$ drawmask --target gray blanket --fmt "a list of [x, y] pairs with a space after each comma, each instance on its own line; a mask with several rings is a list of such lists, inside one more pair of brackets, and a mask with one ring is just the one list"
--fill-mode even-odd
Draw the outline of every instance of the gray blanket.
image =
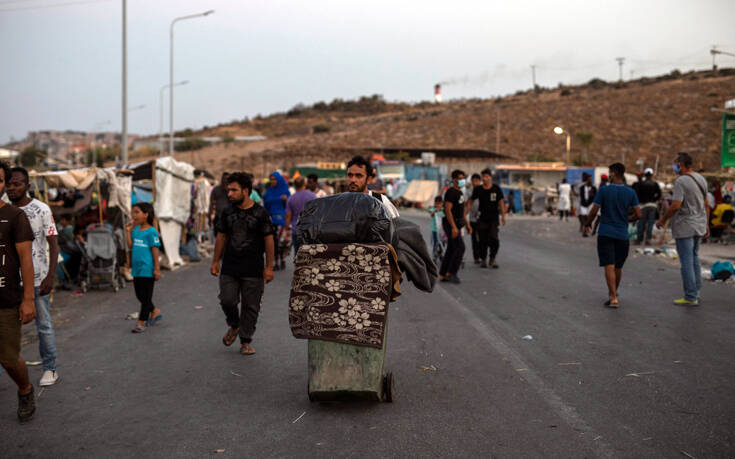
[[408, 278], [418, 289], [428, 292], [432, 292], [438, 276], [438, 270], [428, 250], [419, 226], [402, 218], [398, 218], [393, 221], [398, 238], [398, 242], [394, 247], [398, 256], [398, 264], [402, 271], [405, 272]]

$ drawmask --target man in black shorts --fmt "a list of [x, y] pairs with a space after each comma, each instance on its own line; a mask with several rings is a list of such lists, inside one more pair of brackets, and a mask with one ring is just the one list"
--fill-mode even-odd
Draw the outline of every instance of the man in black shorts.
[[[586, 224], [585, 231], [591, 231], [591, 226], [598, 211], [602, 211], [601, 222], [598, 234], [597, 246], [600, 266], [605, 268], [605, 277], [609, 292], [609, 298], [603, 305], [614, 308], [618, 308], [619, 304], [617, 292], [621, 279], [623, 266], [628, 256], [629, 246], [628, 222], [637, 220], [642, 216], [637, 196], [634, 190], [623, 183], [625, 167], [622, 163], [614, 163], [609, 168], [611, 184], [600, 188], [595, 196]], [[629, 219], [628, 215], [630, 208], [634, 208], [634, 215]]]
[[[32, 254], [33, 231], [26, 215], [22, 209], [6, 203], [0, 199], [0, 363], [18, 387], [19, 404], [17, 414], [21, 422], [30, 421], [35, 411], [35, 403], [33, 386], [30, 382], [26, 364], [20, 355], [21, 345], [21, 325], [33, 321], [35, 317], [34, 292], [34, 276]], [[10, 178], [10, 168], [4, 163], [0, 161], [0, 198], [4, 195], [7, 182]]]
[[496, 270], [498, 266], [495, 260], [499, 249], [499, 224], [505, 225], [505, 215], [506, 211], [503, 193], [500, 187], [492, 182], [492, 172], [486, 168], [482, 173], [482, 185], [474, 188], [472, 195], [467, 205], [468, 210], [475, 201], [479, 202], [479, 216], [477, 222], [472, 224], [473, 234], [478, 235], [479, 248], [480, 268], [488, 268], [486, 259], [489, 247], [490, 253], [489, 265]]

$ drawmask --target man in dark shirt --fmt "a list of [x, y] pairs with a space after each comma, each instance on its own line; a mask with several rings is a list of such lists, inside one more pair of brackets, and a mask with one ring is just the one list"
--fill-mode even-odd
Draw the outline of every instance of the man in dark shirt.
[[[241, 354], [250, 355], [255, 353], [251, 343], [258, 317], [265, 283], [273, 281], [274, 245], [275, 228], [268, 213], [263, 207], [251, 200], [249, 196], [252, 190], [252, 179], [246, 173], [236, 172], [227, 177], [227, 194], [231, 205], [223, 210], [218, 219], [214, 258], [211, 267], [211, 274], [220, 277], [220, 292], [219, 297], [229, 329], [223, 338], [223, 343], [229, 347], [239, 335], [241, 343]], [[242, 301], [240, 313], [238, 315], [238, 304]], [[222, 268], [220, 273], [220, 259], [223, 259]], [[263, 259], [264, 252], [266, 257], [265, 266]]]
[[446, 191], [444, 196], [445, 208], [445, 216], [442, 221], [444, 231], [448, 238], [448, 243], [440, 269], [440, 280], [458, 284], [461, 280], [456, 276], [460, 266], [465, 252], [465, 247], [461, 232], [461, 228], [467, 225], [471, 235], [471, 228], [467, 223], [465, 209], [465, 199], [463, 191], [466, 185], [466, 176], [464, 172], [460, 170], [454, 170], [451, 175], [453, 183], [453, 186]]
[[490, 252], [490, 258], [489, 265], [496, 270], [498, 266], [495, 260], [499, 249], [499, 223], [505, 224], [505, 215], [506, 211], [502, 189], [497, 185], [492, 183], [492, 172], [488, 169], [482, 170], [482, 185], [474, 188], [473, 193], [467, 205], [467, 209], [471, 208], [475, 201], [479, 202], [479, 216], [478, 220], [472, 228], [474, 233], [478, 235], [479, 244], [480, 268], [488, 268], [486, 260], [489, 246]]
[[[20, 355], [21, 345], [21, 325], [31, 322], [35, 317], [34, 292], [34, 276], [32, 252], [33, 231], [24, 210], [0, 200], [0, 363], [18, 387], [19, 404], [17, 414], [21, 422], [30, 421], [35, 411], [35, 403], [33, 386], [30, 382], [26, 364]], [[10, 168], [4, 163], [0, 161], [0, 199], [5, 192], [6, 184], [10, 177]]]
[[656, 219], [658, 208], [658, 203], [661, 198], [661, 189], [657, 182], [652, 177], [654, 172], [650, 167], [644, 170], [645, 176], [645, 180], [639, 182], [636, 190], [639, 202], [641, 207], [642, 217], [637, 223], [637, 238], [636, 242], [639, 246], [643, 241], [645, 232], [645, 245], [650, 245], [650, 241], [652, 237], [652, 232]]
[[230, 173], [224, 172], [222, 174], [220, 183], [212, 189], [210, 197], [210, 226], [216, 229], [218, 216], [231, 204], [228, 198], [227, 185], [227, 180]]

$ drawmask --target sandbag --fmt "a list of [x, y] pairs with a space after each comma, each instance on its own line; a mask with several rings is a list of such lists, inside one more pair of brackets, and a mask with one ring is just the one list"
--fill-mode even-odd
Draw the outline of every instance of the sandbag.
[[295, 235], [300, 244], [359, 243], [384, 242], [392, 243], [394, 236], [393, 225], [382, 203], [376, 198], [364, 193], [348, 192], [313, 200], [306, 203], [300, 214]]

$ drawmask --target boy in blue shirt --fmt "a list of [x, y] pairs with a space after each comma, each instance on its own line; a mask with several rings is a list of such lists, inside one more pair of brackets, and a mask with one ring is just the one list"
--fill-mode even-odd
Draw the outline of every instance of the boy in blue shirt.
[[[641, 212], [637, 196], [634, 190], [624, 184], [625, 165], [619, 163], [615, 163], [609, 166], [610, 185], [601, 188], [595, 196], [584, 231], [591, 231], [591, 225], [600, 209], [602, 210], [601, 221], [598, 233], [597, 246], [599, 261], [599, 265], [605, 269], [605, 277], [609, 292], [609, 298], [603, 305], [616, 309], [619, 305], [617, 292], [622, 276], [622, 268], [628, 256], [629, 246], [628, 223], [640, 219]], [[629, 211], [632, 207], [634, 215], [629, 218]]]
[[437, 249], [441, 247], [440, 242], [439, 228], [444, 217], [443, 204], [443, 200], [441, 196], [436, 196], [434, 200], [434, 206], [430, 207], [429, 210], [431, 218], [432, 249], [433, 253], [437, 254]]

